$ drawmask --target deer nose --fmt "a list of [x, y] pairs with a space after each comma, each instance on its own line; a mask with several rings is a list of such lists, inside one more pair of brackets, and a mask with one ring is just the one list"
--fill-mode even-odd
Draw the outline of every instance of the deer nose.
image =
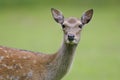
[[68, 40], [71, 41], [73, 41], [75, 36], [73, 34], [69, 34], [68, 36]]

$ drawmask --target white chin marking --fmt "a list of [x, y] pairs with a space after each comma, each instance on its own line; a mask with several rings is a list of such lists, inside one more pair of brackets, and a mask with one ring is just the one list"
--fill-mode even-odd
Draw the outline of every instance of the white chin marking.
[[67, 40], [66, 43], [68, 44], [72, 44], [70, 45], [74, 44], [77, 44], [77, 41], [74, 40], [72, 41]]

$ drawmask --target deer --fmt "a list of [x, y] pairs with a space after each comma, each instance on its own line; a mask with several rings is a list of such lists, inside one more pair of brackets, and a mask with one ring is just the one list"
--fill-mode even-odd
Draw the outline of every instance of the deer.
[[61, 25], [61, 28], [64, 34], [63, 37], [63, 42], [60, 48], [56, 52], [52, 54], [48, 54], [39, 52], [36, 52], [25, 50], [13, 48], [2, 46], [0, 46], [0, 80], [61, 80], [69, 70], [71, 65], [72, 64], [75, 53], [78, 43], [79, 43], [82, 29], [85, 24], [89, 23], [93, 15], [93, 9], [88, 9], [90, 10], [85, 11], [81, 18], [72, 17], [64, 18], [64, 17], [61, 11], [53, 8], [51, 8], [51, 12], [53, 17], [55, 21]]

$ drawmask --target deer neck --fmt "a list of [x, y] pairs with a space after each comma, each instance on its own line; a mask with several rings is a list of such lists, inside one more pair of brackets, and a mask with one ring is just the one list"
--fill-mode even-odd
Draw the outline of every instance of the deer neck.
[[66, 70], [68, 70], [72, 63], [75, 52], [77, 45], [75, 45], [67, 44], [63, 42], [62, 46], [59, 50], [57, 54], [56, 60], [61, 67], [60, 68], [63, 66], [63, 69], [65, 66]]
[[57, 58], [63, 61], [65, 60], [63, 59], [67, 59], [68, 61], [71, 60], [71, 59], [74, 55], [77, 45], [75, 45], [67, 44], [63, 42], [62, 46], [57, 53]]
[[68, 71], [72, 63], [74, 55], [77, 45], [73, 45], [67, 44], [63, 42], [62, 46], [61, 47], [56, 54], [56, 56], [54, 60], [53, 59], [53, 63], [51, 67], [52, 67], [50, 71], [50, 75], [52, 76], [50, 80], [60, 80]]

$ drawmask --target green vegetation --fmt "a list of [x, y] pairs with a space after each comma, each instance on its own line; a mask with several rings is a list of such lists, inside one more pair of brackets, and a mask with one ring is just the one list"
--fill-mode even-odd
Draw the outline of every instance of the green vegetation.
[[48, 53], [52, 53], [56, 51], [59, 47], [61, 45], [62, 37], [62, 31], [60, 25], [57, 24], [53, 19], [50, 12], [50, 8], [53, 7], [61, 10], [66, 17], [73, 16], [77, 17], [81, 17], [82, 13], [83, 12], [88, 9], [93, 8], [94, 10], [94, 14], [93, 18], [89, 24], [85, 26], [82, 32], [80, 44], [78, 46], [74, 62], [70, 72], [69, 72], [67, 76], [65, 76], [63, 80], [120, 80], [120, 35], [119, 37], [120, 31], [120, 12], [119, 8], [120, 6], [118, 5], [119, 1], [117, 0], [99, 0], [101, 1], [93, 0], [84, 1], [82, 0], [80, 1], [76, 0], [72, 1], [72, 0], [51, 1], [25, 0], [0, 0], [0, 45], [29, 50], [35, 51], [39, 51]]

